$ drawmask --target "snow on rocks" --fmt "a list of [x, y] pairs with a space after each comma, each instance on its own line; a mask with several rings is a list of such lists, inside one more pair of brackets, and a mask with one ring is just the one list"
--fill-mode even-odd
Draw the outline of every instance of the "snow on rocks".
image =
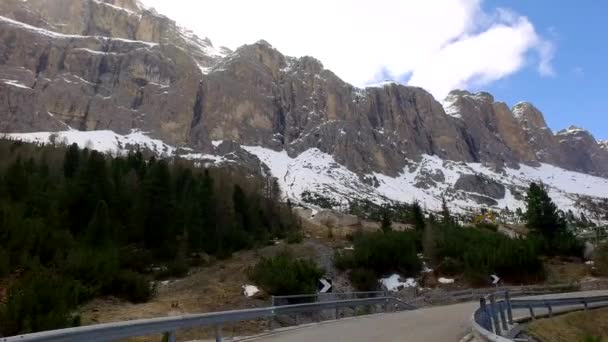
[[[443, 160], [437, 156], [423, 155], [420, 161], [409, 163], [398, 176], [392, 177], [378, 173], [370, 174], [378, 180], [377, 188], [363, 183], [358, 175], [336, 162], [332, 156], [315, 148], [309, 149], [294, 157], [290, 157], [286, 151], [276, 151], [258, 146], [242, 146], [246, 150], [255, 155], [270, 168], [272, 175], [278, 179], [285, 196], [297, 201], [301, 199], [302, 192], [306, 190], [320, 194], [340, 202], [345, 202], [352, 198], [363, 198], [379, 203], [387, 199], [407, 203], [418, 200], [431, 210], [440, 210], [442, 196], [452, 191], [455, 184], [462, 175], [471, 175], [480, 174], [499, 182], [507, 187], [504, 199], [497, 199], [498, 204], [493, 208], [500, 210], [506, 207], [512, 210], [526, 207], [522, 196], [517, 197], [513, 191], [524, 192], [531, 182], [542, 182], [547, 186], [550, 195], [562, 210], [572, 209], [576, 214], [580, 214], [580, 208], [576, 205], [580, 195], [596, 198], [605, 198], [608, 191], [608, 179], [567, 170], [547, 164], [535, 167], [522, 164], [519, 169], [506, 168], [500, 173], [480, 163], [466, 163]], [[459, 192], [449, 199], [453, 211], [457, 213], [466, 213], [472, 208], [486, 207], [468, 198], [465, 192]], [[427, 189], [422, 189], [415, 186], [418, 178], [422, 175], [441, 171], [446, 181], [437, 183]]]
[[31, 89], [29, 90], [33, 89], [25, 85], [18, 81], [14, 80], [0, 79], [0, 82], [4, 84], [18, 88], [27, 89]]
[[451, 278], [447, 278], [441, 277], [439, 279], [438, 277], [438, 282], [442, 284], [452, 284], [456, 281], [455, 280]]
[[365, 88], [383, 88], [386, 86], [395, 85], [399, 85], [399, 83], [395, 81], [391, 80], [386, 80], [380, 82], [366, 85]]
[[260, 292], [260, 291], [258, 287], [253, 285], [243, 285], [242, 288], [243, 289], [243, 293], [246, 297], [250, 298], [254, 296]]
[[413, 278], [408, 278], [404, 281], [401, 281], [401, 278], [399, 274], [394, 274], [389, 277], [380, 279], [379, 282], [383, 287], [392, 292], [396, 292], [401, 290], [405, 288], [412, 288], [417, 287], [417, 281]]

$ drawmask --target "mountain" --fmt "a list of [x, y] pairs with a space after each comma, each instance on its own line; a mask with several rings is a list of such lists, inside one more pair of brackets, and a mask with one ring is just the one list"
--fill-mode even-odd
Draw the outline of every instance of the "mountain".
[[298, 200], [304, 190], [314, 190], [342, 200], [354, 197], [400, 200], [421, 199], [431, 208], [437, 207], [443, 194], [459, 209], [484, 206], [519, 208], [526, 183], [540, 180], [550, 185], [563, 206], [585, 211], [582, 201], [599, 201], [608, 191], [608, 160], [606, 142], [597, 142], [588, 132], [573, 128], [553, 134], [540, 111], [530, 103], [520, 103], [511, 108], [487, 93], [451, 92], [441, 103], [424, 89], [386, 82], [360, 89], [343, 81], [313, 57], [292, 58], [284, 55], [263, 40], [232, 51], [217, 47], [134, 0], [3, 0], [0, 4], [0, 88], [0, 131], [20, 139], [39, 140], [56, 132], [52, 137], [85, 143], [82, 134], [90, 136], [95, 148], [120, 149], [136, 141], [171, 154], [181, 150], [185, 156], [220, 162], [239, 162], [277, 177], [290, 197]]

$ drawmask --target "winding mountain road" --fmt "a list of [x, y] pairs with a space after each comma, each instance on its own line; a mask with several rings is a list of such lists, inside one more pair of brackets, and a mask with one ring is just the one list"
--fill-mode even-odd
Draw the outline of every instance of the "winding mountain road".
[[[447, 341], [459, 341], [471, 331], [471, 316], [479, 305], [476, 301], [460, 304], [438, 307], [425, 308], [416, 310], [346, 319], [282, 331], [254, 339], [254, 341], [277, 341], [300, 342], [323, 341], [350, 342], [385, 341], [391, 342], [404, 341]], [[547, 298], [562, 298], [588, 296], [608, 295], [608, 291], [590, 291], [527, 297], [536, 299]], [[526, 314], [524, 312], [514, 312], [515, 316]]]

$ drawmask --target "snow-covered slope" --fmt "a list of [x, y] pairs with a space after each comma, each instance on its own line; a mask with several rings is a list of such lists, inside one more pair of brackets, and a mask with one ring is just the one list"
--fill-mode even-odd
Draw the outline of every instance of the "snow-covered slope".
[[121, 135], [109, 130], [91, 131], [86, 131], [68, 130], [70, 131], [52, 132], [20, 133], [0, 134], [0, 136], [8, 139], [43, 144], [53, 143], [58, 144], [69, 145], [75, 143], [80, 147], [94, 149], [101, 152], [114, 153], [122, 153], [138, 148], [152, 151], [161, 156], [170, 156], [175, 153], [176, 148], [166, 144], [160, 140], [151, 138], [141, 131], [133, 131], [127, 135]]
[[[269, 167], [273, 175], [277, 177], [287, 196], [294, 199], [299, 199], [303, 191], [316, 192], [343, 202], [352, 198], [365, 198], [378, 202], [386, 199], [404, 202], [421, 201], [428, 209], [437, 210], [441, 207], [442, 196], [446, 197], [457, 212], [468, 212], [471, 208], [488, 207], [472, 200], [470, 195], [478, 194], [454, 190], [454, 186], [462, 175], [483, 175], [506, 186], [505, 197], [498, 200], [494, 208], [501, 209], [507, 207], [512, 210], [524, 207], [523, 194], [531, 182], [541, 182], [547, 185], [550, 193], [560, 208], [581, 212], [582, 210], [577, 204], [582, 195], [589, 198], [606, 198], [608, 194], [608, 179], [565, 170], [546, 164], [536, 167], [523, 165], [518, 169], [506, 169], [502, 172], [497, 172], [480, 164], [445, 161], [435, 156], [424, 155], [420, 163], [412, 163], [397, 177], [391, 177], [378, 173], [368, 176], [367, 181], [362, 180], [358, 175], [335, 162], [332, 156], [315, 149], [310, 149], [294, 158], [289, 157], [285, 151], [279, 152], [261, 147], [248, 146], [243, 148], [256, 156]], [[419, 185], [421, 180], [436, 174], [442, 174], [443, 181], [437, 181], [427, 188]]]

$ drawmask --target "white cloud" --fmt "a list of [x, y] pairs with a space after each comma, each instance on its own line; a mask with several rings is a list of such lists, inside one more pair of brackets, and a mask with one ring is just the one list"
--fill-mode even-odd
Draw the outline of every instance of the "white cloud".
[[287, 0], [231, 0], [211, 1], [189, 0], [142, 0], [145, 4], [153, 7], [203, 36], [209, 37], [215, 44], [234, 48], [263, 38], [285, 54], [295, 56], [311, 55], [321, 60], [325, 66], [347, 81], [359, 86], [379, 81], [378, 77], [389, 75], [413, 85], [422, 86], [441, 99], [452, 89], [487, 84], [524, 68], [531, 54], [537, 55], [538, 71], [541, 75], [553, 75], [551, 61], [554, 51], [553, 45], [539, 36], [528, 19], [511, 11], [500, 9], [485, 13], [481, 8], [481, 0], [309, 0], [304, 2]]

